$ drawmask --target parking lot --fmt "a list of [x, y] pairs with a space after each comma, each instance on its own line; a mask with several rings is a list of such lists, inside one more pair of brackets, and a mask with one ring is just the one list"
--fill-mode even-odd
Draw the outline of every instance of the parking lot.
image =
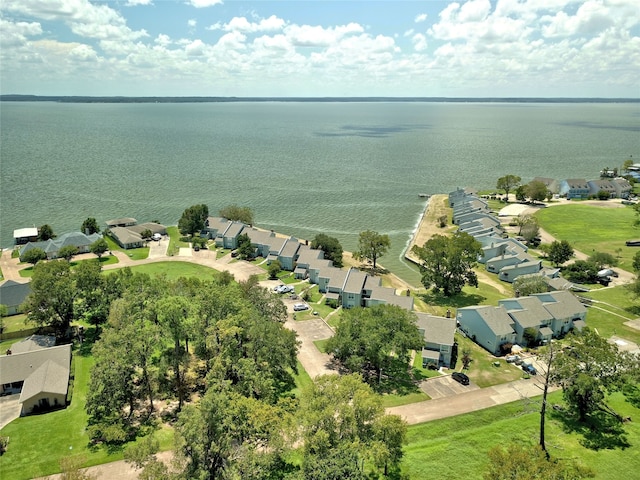
[[472, 382], [469, 385], [465, 386], [459, 383], [452, 378], [450, 374], [443, 376], [431, 378], [422, 382], [420, 388], [425, 393], [432, 399], [442, 398], [457, 395], [461, 393], [469, 392], [481, 388]]

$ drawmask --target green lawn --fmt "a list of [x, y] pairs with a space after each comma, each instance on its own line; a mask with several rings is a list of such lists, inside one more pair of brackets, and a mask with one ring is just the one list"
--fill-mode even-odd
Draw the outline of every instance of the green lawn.
[[169, 279], [175, 279], [183, 277], [197, 276], [203, 278], [209, 277], [217, 275], [218, 271], [208, 267], [188, 262], [169, 261], [171, 262], [157, 262], [130, 267], [133, 272], [145, 273], [151, 276], [164, 275]]
[[24, 330], [25, 328], [29, 328], [33, 326], [25, 323], [26, 318], [26, 314], [17, 314], [19, 315], [14, 315], [3, 318], [4, 329], [3, 333], [15, 332], [16, 331]]
[[[408, 444], [404, 447], [403, 472], [413, 479], [431, 478], [480, 480], [487, 464], [487, 451], [497, 445], [505, 445], [515, 442], [530, 445], [535, 445], [538, 439], [540, 396], [531, 400], [524, 400], [463, 415], [412, 426], [408, 430]], [[553, 410], [548, 414], [546, 429], [546, 443], [553, 458], [572, 458], [593, 469], [600, 480], [616, 480], [624, 478], [637, 478], [637, 473], [640, 469], [640, 423], [632, 421], [625, 424], [626, 438], [630, 446], [626, 448], [603, 448], [596, 450], [585, 448], [581, 443], [584, 438], [582, 434], [568, 429], [554, 414]], [[634, 419], [640, 415], [640, 410], [621, 400], [619, 395], [611, 399], [612, 406], [619, 412]], [[549, 396], [549, 404], [562, 404], [562, 393], [556, 392]]]
[[640, 331], [623, 324], [627, 321], [640, 317], [640, 302], [634, 299], [624, 286], [617, 286], [619, 287], [606, 288], [579, 294], [595, 301], [592, 306], [588, 308], [587, 317], [587, 325], [597, 329], [600, 335], [609, 338], [614, 334], [632, 341], [640, 345]]
[[182, 240], [182, 236], [179, 231], [177, 226], [171, 226], [167, 228], [167, 233], [170, 239], [168, 248], [167, 255], [172, 256], [176, 255], [180, 248], [189, 248], [190, 244]]
[[[124, 249], [119, 246], [110, 236], [106, 235], [103, 237], [106, 241], [110, 251], [119, 251], [123, 252], [127, 255], [134, 260], [139, 260], [148, 258], [149, 251], [149, 247], [144, 247], [133, 249]], [[102, 258], [107, 258], [112, 257], [109, 255], [107, 255]], [[117, 260], [113, 263], [117, 263]]]
[[[424, 290], [416, 294], [416, 297], [423, 301], [426, 307], [423, 307], [426, 313], [442, 316], [446, 314], [447, 309], [451, 309], [453, 314], [456, 308], [478, 305], [497, 305], [499, 300], [506, 298], [512, 295], [504, 295], [494, 287], [480, 280], [478, 287], [465, 286], [460, 294], [454, 296], [448, 297], [441, 293], [435, 293], [431, 290], [425, 291]], [[498, 280], [495, 275], [497, 283], [503, 283]], [[505, 288], [511, 288], [506, 283]]]
[[633, 256], [637, 250], [626, 246], [624, 241], [640, 237], [640, 228], [634, 226], [635, 215], [632, 207], [616, 208], [611, 208], [580, 204], [570, 204], [541, 209], [535, 214], [540, 226], [556, 238], [567, 241], [577, 250], [589, 255], [596, 251], [605, 252], [620, 257], [620, 267], [629, 271], [633, 271], [631, 265]]
[[[84, 460], [83, 466], [95, 465], [122, 459], [122, 449], [110, 451], [104, 448], [91, 447], [86, 433], [87, 415], [84, 409], [90, 369], [94, 359], [90, 356], [83, 356], [74, 351], [75, 373], [74, 390], [71, 404], [65, 409], [49, 413], [18, 418], [5, 427], [0, 433], [11, 438], [8, 449], [0, 459], [0, 470], [2, 478], [18, 480], [48, 475], [59, 472], [59, 459], [65, 456], [78, 456]], [[160, 428], [154, 433], [160, 442], [161, 449], [166, 450], [173, 445], [173, 430], [166, 428]]]
[[[482, 388], [514, 381], [523, 377], [523, 373], [521, 369], [514, 365], [508, 363], [503, 359], [497, 359], [484, 349], [471, 340], [456, 333], [455, 337], [458, 344], [458, 359], [456, 367], [456, 371], [461, 371], [462, 367], [461, 358], [465, 349], [469, 349], [473, 360], [470, 365], [469, 369], [464, 371], [472, 381]], [[499, 362], [499, 367], [494, 366], [495, 361]]]

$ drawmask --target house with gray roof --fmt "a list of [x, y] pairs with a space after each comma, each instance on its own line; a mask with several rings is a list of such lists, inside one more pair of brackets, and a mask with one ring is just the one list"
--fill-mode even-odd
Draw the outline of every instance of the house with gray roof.
[[331, 260], [322, 258], [313, 261], [307, 268], [309, 281], [312, 284], [318, 284], [320, 292], [326, 292], [326, 288], [334, 273], [333, 270], [339, 270], [334, 267]]
[[516, 335], [514, 328], [514, 321], [503, 306], [496, 307], [483, 305], [459, 308], [457, 312], [457, 321], [460, 326], [461, 331], [467, 336], [490, 352], [495, 355], [499, 355], [501, 345], [508, 343], [515, 343]]
[[499, 305], [503, 306], [514, 321], [514, 329], [516, 333], [516, 343], [523, 344], [525, 329], [531, 329], [535, 332], [534, 336], [536, 341], [543, 343], [549, 341], [552, 337], [556, 336], [551, 328], [553, 317], [538, 298], [530, 296], [499, 300]]
[[116, 227], [127, 227], [132, 226], [137, 224], [137, 219], [129, 217], [123, 217], [125, 218], [120, 218], [109, 220], [105, 222], [108, 229]]
[[7, 315], [15, 315], [19, 313], [19, 308], [31, 292], [31, 287], [29, 283], [20, 283], [13, 280], [8, 280], [0, 284], [0, 304], [7, 306]]
[[611, 179], [611, 183], [616, 191], [616, 197], [624, 199], [628, 199], [633, 189], [633, 187], [627, 179], [620, 177], [615, 178]]
[[129, 231], [134, 232], [140, 235], [146, 230], [148, 230], [153, 234], [167, 235], [167, 227], [161, 224], [153, 222], [146, 222], [144, 223], [126, 227]]
[[462, 225], [468, 222], [472, 222], [480, 220], [486, 220], [486, 222], [481, 222], [481, 224], [489, 226], [500, 226], [500, 221], [497, 217], [486, 212], [476, 211], [474, 212], [466, 213], [461, 215], [455, 216], [452, 222], [457, 225]]
[[222, 236], [222, 247], [226, 249], [233, 249], [237, 248], [238, 244], [238, 237], [242, 234], [245, 227], [245, 224], [241, 222], [231, 222], [228, 227], [225, 231]]
[[13, 343], [10, 348], [11, 353], [14, 354], [38, 350], [55, 346], [56, 342], [55, 336], [51, 335], [32, 335], [18, 342]]
[[586, 326], [586, 319], [587, 309], [578, 299], [574, 294], [566, 290], [560, 290], [543, 293], [532, 294], [531, 296], [539, 299], [542, 303], [544, 307], [553, 317], [550, 327], [553, 331], [555, 336], [559, 336], [567, 333], [572, 329], [581, 330]]
[[607, 179], [603, 179], [599, 180], [592, 180], [587, 182], [589, 186], [590, 190], [590, 195], [598, 195], [601, 191], [607, 193], [610, 198], [614, 198], [618, 196], [618, 192], [614, 186], [611, 180]]
[[297, 254], [299, 250], [302, 245], [296, 238], [292, 237], [288, 238], [283, 247], [279, 253], [277, 258], [283, 270], [294, 271], [295, 267], [295, 263], [297, 258]]
[[369, 298], [364, 297], [364, 304], [369, 307], [382, 304], [396, 305], [407, 310], [413, 311], [414, 301], [412, 296], [397, 295], [395, 289], [381, 286], [371, 287]]
[[23, 246], [20, 250], [20, 256], [32, 249], [39, 248], [43, 250], [46, 254], [48, 259], [54, 259], [58, 258], [58, 253], [60, 249], [66, 246], [72, 246], [76, 247], [79, 253], [89, 253], [91, 244], [103, 236], [97, 233], [87, 235], [81, 232], [71, 232], [60, 235], [54, 239], [50, 239], [46, 241], [30, 242]]
[[542, 260], [534, 260], [532, 259], [521, 263], [507, 266], [500, 269], [499, 274], [499, 279], [506, 282], [512, 283], [519, 276], [539, 273], [542, 269]]
[[141, 235], [124, 227], [113, 227], [106, 231], [106, 232], [121, 248], [126, 249], [140, 248], [144, 246], [145, 242]]
[[485, 264], [486, 270], [493, 273], [499, 274], [503, 268], [510, 266], [518, 265], [532, 260], [528, 254], [524, 253], [520, 253], [518, 254], [505, 254], [489, 259]]
[[559, 193], [559, 189], [560, 187], [558, 181], [555, 179], [544, 177], [536, 177], [532, 180], [535, 181], [540, 182], [544, 184], [547, 189], [548, 190], [552, 193], [555, 194]]
[[14, 394], [20, 392], [20, 400], [23, 415], [46, 409], [65, 406], [69, 380], [71, 356], [71, 344], [41, 348], [0, 356], [0, 394]]
[[417, 321], [416, 321], [418, 328], [424, 339], [424, 343], [422, 351], [422, 362], [424, 367], [430, 363], [440, 366], [450, 367], [454, 343], [454, 336], [456, 329], [456, 319], [437, 316], [419, 312], [416, 312]]
[[364, 305], [363, 296], [364, 287], [366, 280], [369, 275], [355, 268], [350, 268], [348, 272], [347, 278], [343, 287], [342, 296], [342, 306], [345, 308], [359, 307]]
[[[275, 234], [262, 230], [260, 230], [254, 227], [250, 228], [248, 227], [243, 230], [242, 234], [247, 234], [251, 241], [252, 246], [255, 248], [255, 255], [267, 258], [269, 254], [271, 239]], [[221, 236], [222, 239], [222, 233]]]
[[560, 194], [564, 196], [568, 199], [585, 199], [589, 197], [590, 191], [589, 185], [585, 179], [567, 179], [560, 182]]

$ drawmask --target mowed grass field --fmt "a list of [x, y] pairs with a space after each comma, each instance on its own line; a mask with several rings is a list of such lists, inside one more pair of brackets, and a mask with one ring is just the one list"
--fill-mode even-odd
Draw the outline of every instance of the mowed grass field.
[[625, 240], [640, 238], [640, 227], [636, 227], [634, 223], [636, 216], [632, 207], [628, 206], [617, 208], [576, 203], [576, 204], [559, 205], [541, 209], [535, 214], [542, 228], [558, 239], [567, 241], [577, 250], [589, 255], [596, 251], [609, 253], [619, 258], [621, 268], [628, 271], [632, 271], [632, 259], [636, 252], [640, 251], [639, 247], [626, 247]]

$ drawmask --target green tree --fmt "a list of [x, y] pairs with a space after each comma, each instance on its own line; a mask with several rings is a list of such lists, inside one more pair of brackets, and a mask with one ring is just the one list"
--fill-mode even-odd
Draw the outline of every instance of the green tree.
[[153, 235], [153, 232], [149, 229], [144, 229], [140, 234], [140, 235], [143, 240], [150, 241]]
[[[303, 478], [324, 478], [328, 479], [349, 478], [365, 478], [364, 471], [369, 470], [380, 472], [398, 471], [402, 455], [402, 448], [406, 435], [406, 423], [398, 417], [385, 415], [381, 400], [362, 379], [358, 374], [341, 376], [333, 375], [320, 376], [304, 391], [300, 399], [299, 420], [302, 430], [303, 452]], [[343, 459], [351, 460], [348, 464]], [[317, 477], [312, 473], [317, 470]]]
[[324, 253], [324, 258], [332, 261], [333, 266], [340, 269], [343, 265], [343, 249], [338, 239], [329, 236], [325, 234], [317, 234], [311, 242], [311, 248], [322, 250]]
[[634, 162], [632, 158], [629, 158], [624, 161], [622, 168], [622, 170], [627, 171], [629, 171], [629, 169], [632, 165], [633, 167]]
[[515, 190], [515, 194], [517, 201], [522, 202], [526, 200], [527, 195], [526, 186], [522, 185], [519, 185]]
[[521, 275], [515, 279], [512, 285], [514, 293], [518, 292], [519, 295], [526, 296], [537, 293], [543, 293], [548, 291], [548, 286], [544, 279], [544, 276], [540, 275]]
[[621, 422], [623, 418], [609, 406], [606, 401], [608, 393], [621, 391], [624, 385], [633, 379], [633, 375], [637, 375], [637, 359], [627, 352], [621, 352], [615, 344], [610, 343], [591, 329], [585, 328], [583, 332], [568, 337], [570, 353], [557, 356], [552, 365], [551, 380], [562, 386], [564, 397], [572, 412], [576, 412], [579, 421], [585, 422], [589, 416], [599, 412], [607, 414]]
[[640, 251], [639, 251], [634, 254], [634, 255], [632, 263], [632, 267], [635, 273], [640, 273]]
[[74, 256], [78, 254], [78, 249], [79, 248], [74, 245], [66, 245], [59, 249], [58, 253], [57, 254], [58, 258], [62, 258], [66, 260], [68, 262], [70, 262]]
[[209, 213], [208, 206], [204, 204], [199, 204], [188, 207], [183, 213], [178, 223], [178, 230], [184, 235], [193, 235], [203, 230], [205, 226]]
[[238, 257], [243, 260], [246, 260], [253, 257], [255, 252], [255, 248], [253, 246], [250, 238], [248, 234], [244, 233], [239, 236], [237, 240], [237, 247]]
[[380, 234], [378, 232], [367, 230], [359, 234], [359, 242], [358, 250], [353, 253], [353, 257], [357, 260], [368, 260], [372, 262], [374, 272], [376, 270], [377, 260], [387, 252], [391, 244], [388, 235]]
[[89, 218], [85, 219], [81, 226], [81, 227], [80, 231], [88, 235], [96, 233], [100, 233], [100, 229], [99, 227], [96, 219], [92, 217], [87, 217]]
[[484, 480], [509, 480], [520, 479], [543, 480], [577, 480], [595, 477], [595, 473], [571, 460], [558, 460], [548, 459], [544, 451], [537, 446], [523, 444], [514, 440], [505, 447], [501, 444], [488, 451], [489, 463], [487, 469], [483, 475]]
[[219, 211], [219, 215], [222, 217], [232, 221], [238, 221], [251, 226], [254, 222], [254, 218], [252, 210], [248, 207], [241, 207], [237, 205], [233, 204], [223, 208]]
[[613, 255], [609, 253], [603, 252], [594, 252], [590, 257], [589, 255], [588, 261], [596, 265], [598, 269], [602, 269], [606, 267], [616, 267], [619, 263], [617, 258]]
[[435, 235], [425, 243], [422, 247], [414, 246], [412, 251], [417, 255], [421, 262], [420, 268], [422, 275], [422, 283], [427, 289], [433, 286], [435, 291], [442, 290], [445, 296], [452, 296], [460, 293], [466, 283], [477, 288], [478, 282], [477, 277], [473, 269], [477, 264], [477, 260], [482, 252], [481, 244], [470, 235], [464, 232], [457, 232], [452, 236]]
[[564, 268], [563, 275], [572, 282], [579, 283], [596, 283], [598, 280], [598, 273], [599, 269], [598, 265], [589, 261], [577, 260]]
[[537, 180], [533, 180], [526, 185], [525, 190], [526, 195], [531, 201], [536, 202], [540, 202], [544, 201], [548, 194], [548, 190], [546, 185], [542, 182]]
[[56, 237], [51, 226], [47, 224], [43, 224], [38, 230], [38, 240], [40, 241], [44, 241], [55, 238]]
[[506, 200], [508, 203], [509, 192], [518, 187], [521, 181], [521, 177], [514, 175], [509, 174], [502, 177], [498, 178], [496, 188], [500, 190], [504, 190], [506, 194]]
[[44, 263], [39, 263], [34, 266], [31, 284], [31, 291], [22, 307], [27, 314], [27, 320], [39, 326], [51, 325], [55, 330], [58, 336], [65, 336], [70, 324], [74, 318], [74, 301], [77, 291], [72, 277], [69, 263], [62, 260], [56, 260]]
[[354, 308], [344, 312], [335, 334], [327, 343], [326, 348], [344, 365], [353, 372], [366, 372], [368, 365], [374, 368], [378, 383], [381, 381], [383, 370], [390, 363], [392, 352], [395, 359], [399, 360], [408, 365], [411, 350], [420, 349], [424, 340], [417, 327], [415, 314], [397, 306], [389, 305], [378, 305], [370, 308]]
[[27, 251], [22, 255], [20, 257], [20, 261], [28, 263], [35, 265], [42, 260], [45, 260], [47, 257], [46, 253], [41, 248], [32, 248]]
[[95, 254], [99, 259], [108, 249], [108, 245], [105, 239], [103, 238], [99, 238], [91, 244], [89, 248], [91, 253]]
[[555, 266], [559, 266], [567, 261], [574, 256], [574, 251], [570, 244], [565, 240], [560, 240], [562, 241], [554, 240], [550, 245], [548, 254], [548, 258]]
[[268, 268], [269, 278], [272, 279], [276, 279], [278, 275], [281, 271], [281, 266], [279, 261], [278, 260], [274, 260], [269, 264]]

